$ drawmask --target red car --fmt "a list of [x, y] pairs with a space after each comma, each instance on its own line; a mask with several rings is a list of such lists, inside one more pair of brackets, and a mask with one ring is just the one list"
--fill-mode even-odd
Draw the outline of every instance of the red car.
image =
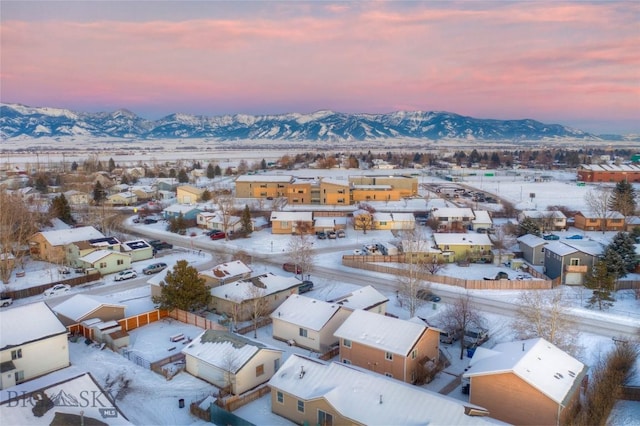
[[297, 274], [301, 274], [302, 273], [302, 269], [301, 266], [293, 264], [294, 263], [284, 263], [283, 266], [283, 270], [287, 271], [288, 272], [293, 272]]
[[221, 231], [221, 232], [211, 234], [210, 237], [210, 239], [215, 240], [224, 239], [226, 238], [226, 234], [225, 233]]

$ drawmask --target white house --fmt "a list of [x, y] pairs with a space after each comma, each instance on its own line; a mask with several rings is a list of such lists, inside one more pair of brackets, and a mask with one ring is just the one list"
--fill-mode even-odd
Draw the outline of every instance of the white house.
[[84, 268], [93, 268], [99, 271], [103, 275], [104, 275], [120, 271], [130, 268], [132, 260], [130, 255], [126, 253], [122, 253], [109, 250], [96, 250], [78, 259], [78, 260]]
[[249, 278], [253, 270], [243, 262], [239, 260], [233, 260], [235, 261], [226, 262], [215, 266], [211, 269], [204, 270], [199, 272], [199, 276], [205, 279], [206, 286], [213, 287], [230, 283], [242, 279]]
[[489, 212], [485, 210], [475, 210], [474, 213], [475, 218], [471, 222], [472, 230], [476, 231], [481, 228], [488, 229], [493, 227], [493, 223], [491, 218]]
[[269, 380], [280, 366], [282, 351], [272, 348], [243, 336], [224, 331], [210, 329], [205, 331], [192, 341], [182, 352], [186, 357], [186, 370], [193, 375], [237, 395], [245, 392]]
[[330, 303], [335, 303], [348, 310], [352, 311], [359, 309], [381, 314], [386, 314], [387, 309], [388, 298], [378, 291], [373, 286], [369, 285], [360, 288], [348, 294], [329, 300]]
[[271, 314], [273, 333], [273, 338], [321, 353], [325, 352], [338, 343], [338, 339], [333, 335], [337, 328], [341, 325], [351, 312], [343, 308], [338, 304], [323, 301], [296, 294], [290, 296]]
[[121, 304], [116, 304], [102, 301], [97, 298], [88, 296], [83, 294], [77, 294], [52, 308], [62, 323], [66, 326], [79, 323], [87, 319], [97, 318], [103, 321], [119, 320], [124, 318], [126, 306]]
[[0, 310], [0, 389], [5, 389], [20, 383], [30, 380], [69, 366], [69, 352], [66, 328], [49, 307], [43, 301], [6, 310]]

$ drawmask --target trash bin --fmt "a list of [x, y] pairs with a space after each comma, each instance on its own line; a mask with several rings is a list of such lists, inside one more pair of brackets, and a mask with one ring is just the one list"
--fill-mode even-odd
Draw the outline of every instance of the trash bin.
[[184, 404], [184, 399], [180, 398], [182, 399], [179, 399], [179, 408], [184, 408], [185, 402]]
[[471, 348], [467, 348], [467, 356], [468, 358], [472, 358], [475, 352], [476, 348], [474, 347], [469, 347]]

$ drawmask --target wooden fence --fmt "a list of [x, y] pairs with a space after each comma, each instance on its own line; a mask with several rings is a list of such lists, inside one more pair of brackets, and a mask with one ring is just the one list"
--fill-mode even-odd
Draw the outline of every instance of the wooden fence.
[[[155, 310], [130, 317], [125, 318], [117, 321], [123, 331], [130, 331], [142, 326], [155, 322], [170, 315], [166, 310]], [[67, 326], [68, 332], [73, 335], [80, 335], [93, 340], [93, 330], [89, 327], [85, 326], [81, 323], [71, 325]]]
[[76, 286], [100, 279], [103, 276], [98, 272], [87, 274], [74, 277], [62, 280], [57, 280], [53, 282], [37, 286], [21, 289], [3, 291], [3, 296], [12, 298], [14, 300], [33, 296], [40, 295], [46, 290], [52, 287], [56, 284], [66, 284], [72, 287]]
[[[243, 335], [249, 333], [249, 332], [254, 330], [254, 324], [250, 324], [237, 330], [235, 332]], [[257, 328], [260, 328], [264, 326], [268, 325], [272, 323], [272, 319], [270, 317], [266, 317], [258, 320], [257, 324]]]
[[[454, 277], [439, 275], [433, 275], [426, 273], [420, 273], [420, 278], [427, 281], [459, 287], [471, 290], [516, 290], [551, 289], [553, 284], [551, 280], [546, 279], [541, 280], [468, 280]], [[401, 268], [390, 265], [383, 265], [372, 262], [389, 263], [398, 263], [403, 256], [399, 255], [389, 256], [383, 256], [343, 255], [342, 264], [349, 267], [367, 270], [394, 275], [408, 275], [407, 271]]]
[[216, 402], [217, 405], [226, 410], [232, 412], [241, 407], [253, 401], [262, 397], [270, 392], [270, 388], [267, 386], [262, 386], [242, 395], [234, 395], [224, 399], [225, 400], [218, 399]]
[[226, 331], [228, 330], [228, 328], [216, 322], [200, 316], [196, 314], [178, 309], [175, 309], [168, 313], [169, 317], [177, 320], [184, 323], [194, 325], [201, 328], [206, 329], [210, 329]]

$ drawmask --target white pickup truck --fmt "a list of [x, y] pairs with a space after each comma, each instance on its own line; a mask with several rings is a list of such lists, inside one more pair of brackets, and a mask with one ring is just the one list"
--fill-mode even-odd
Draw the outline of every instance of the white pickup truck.
[[1, 297], [0, 300], [0, 307], [5, 307], [10, 306], [13, 302], [12, 298], [5, 297]]

